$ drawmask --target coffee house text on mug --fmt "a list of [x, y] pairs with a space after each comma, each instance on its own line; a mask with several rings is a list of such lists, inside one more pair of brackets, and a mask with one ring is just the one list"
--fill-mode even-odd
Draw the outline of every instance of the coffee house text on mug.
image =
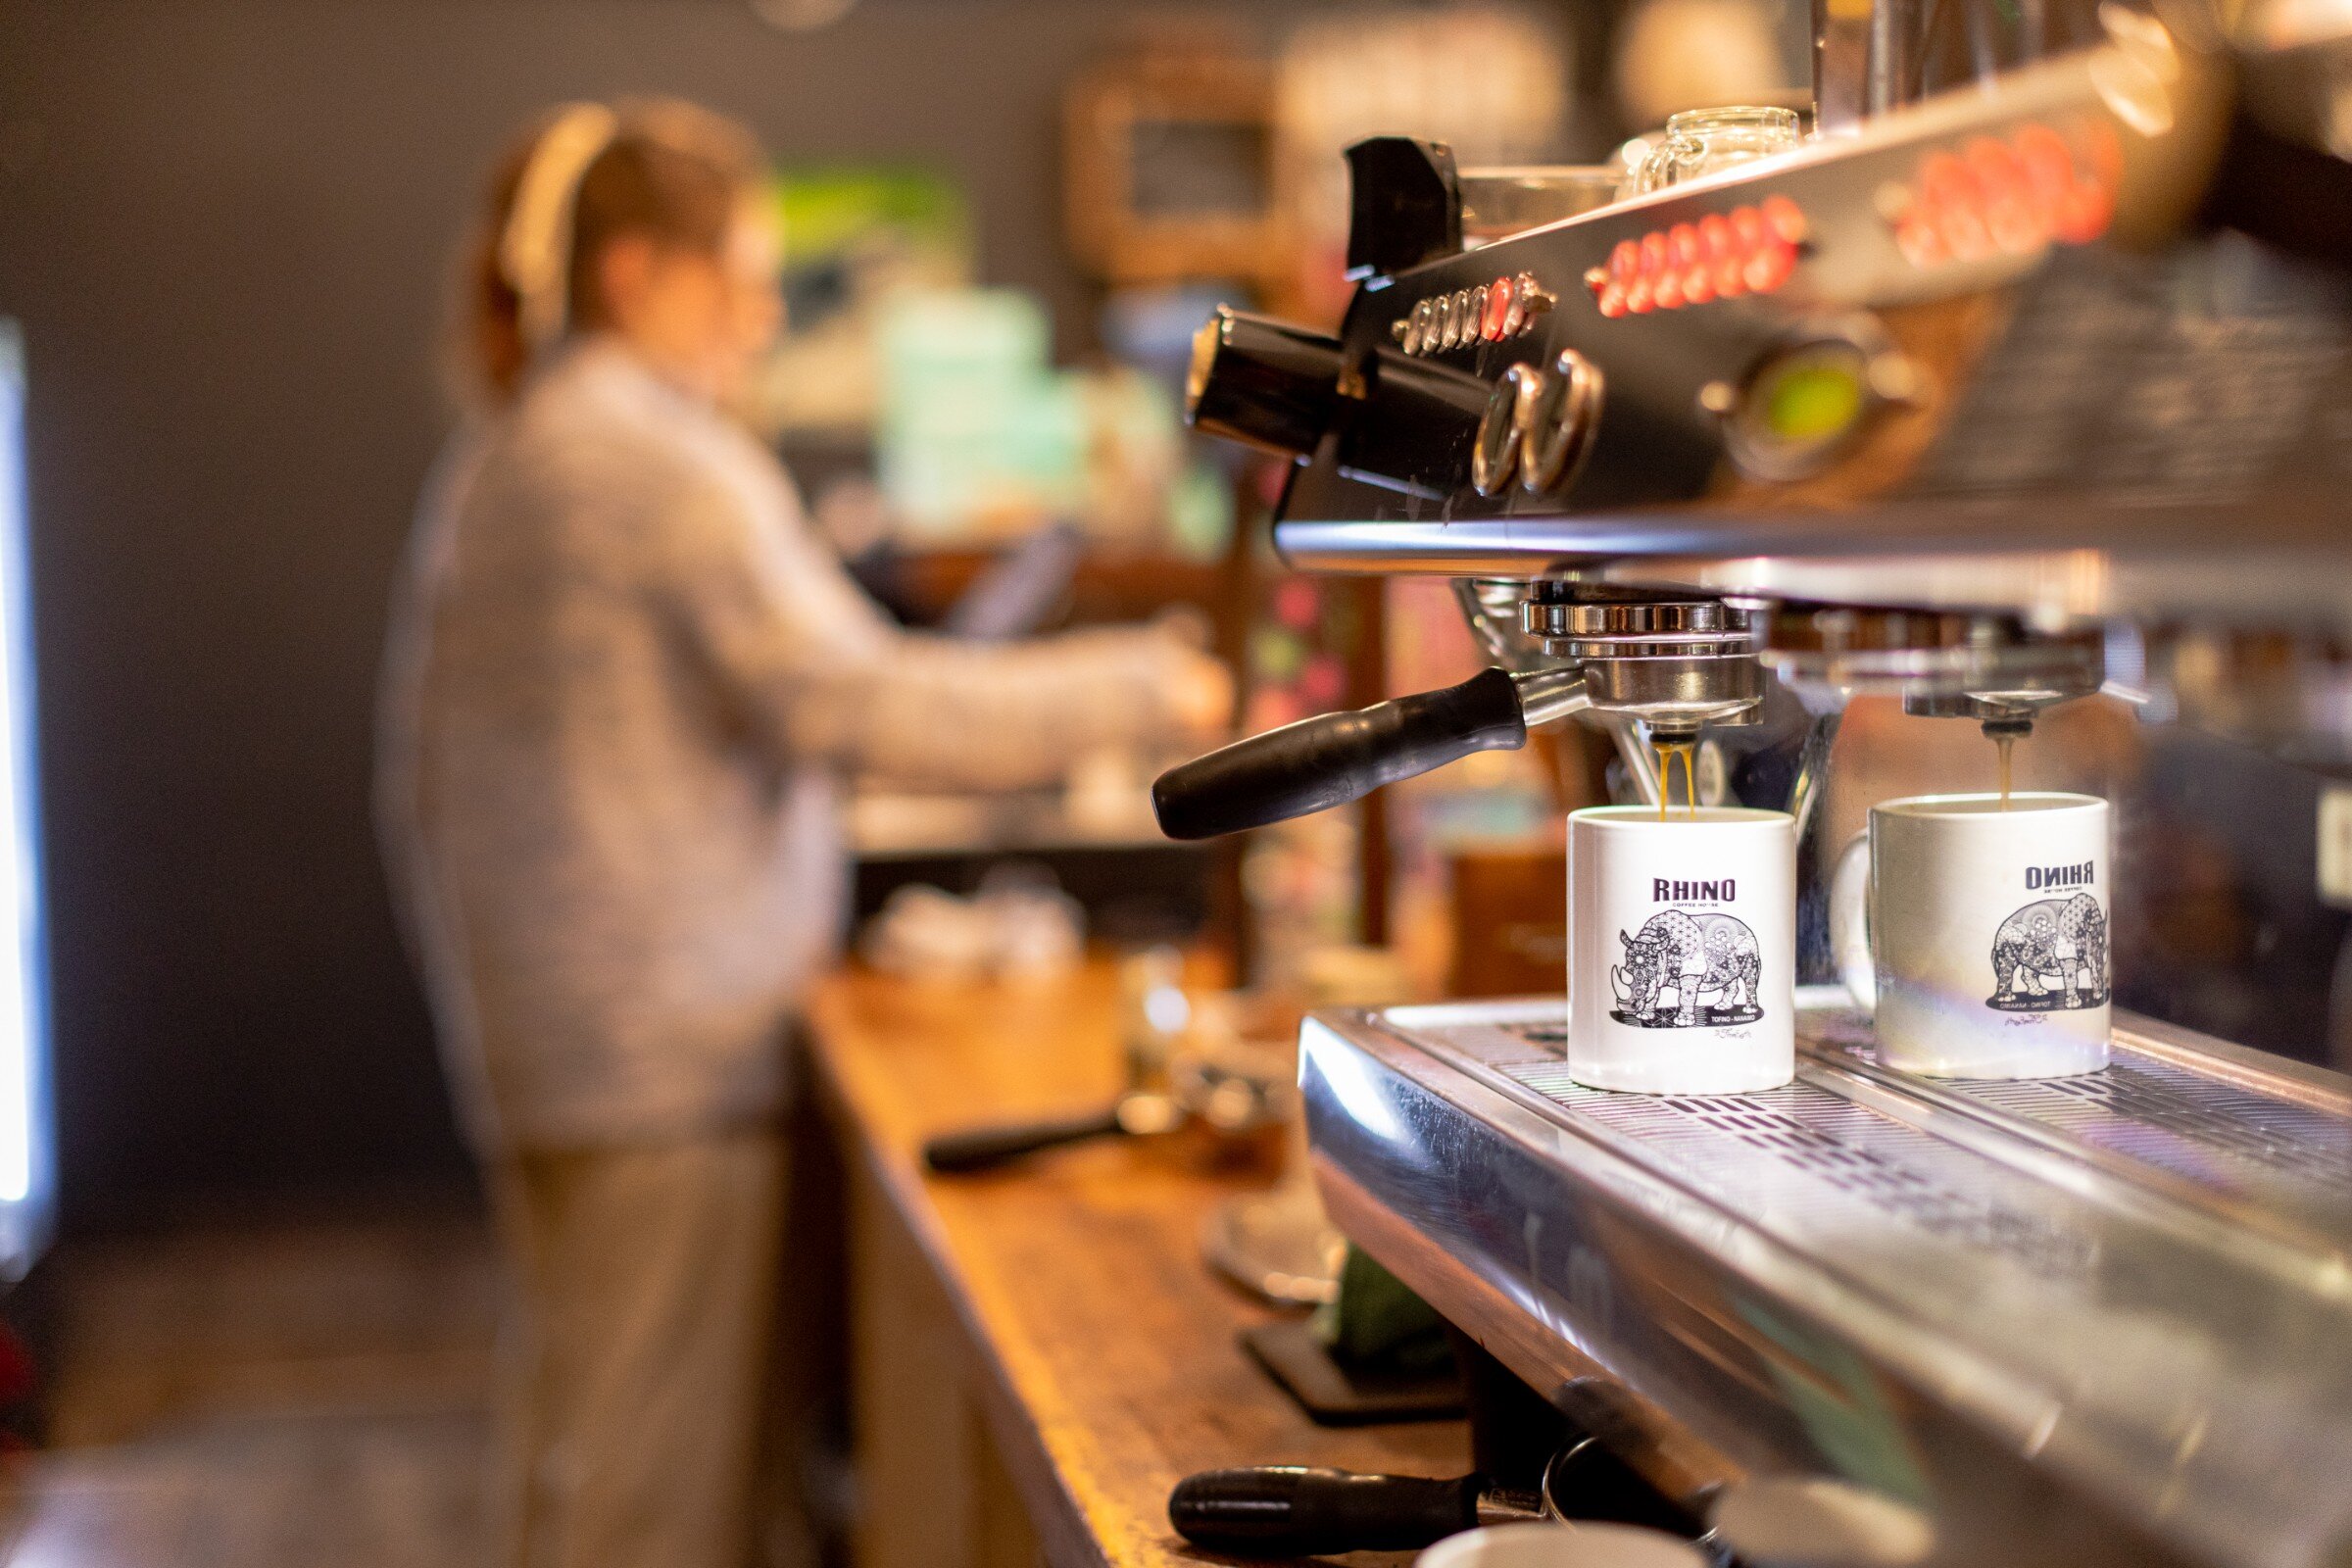
[[1733, 902], [1736, 898], [1736, 879], [1728, 878], [1717, 880], [1688, 880], [1653, 878], [1653, 902]]
[[2026, 870], [2026, 886], [2029, 891], [2092, 885], [2094, 878], [2094, 862], [2087, 860], [2077, 864], [2060, 866], [2029, 866]]

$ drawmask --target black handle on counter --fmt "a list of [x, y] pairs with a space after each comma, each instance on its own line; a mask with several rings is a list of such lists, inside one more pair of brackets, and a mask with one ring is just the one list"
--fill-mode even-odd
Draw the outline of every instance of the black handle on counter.
[[1426, 1479], [1291, 1466], [1257, 1466], [1201, 1472], [1181, 1480], [1170, 1496], [1169, 1518], [1178, 1533], [1198, 1546], [1238, 1556], [1278, 1558], [1370, 1550], [1412, 1550], [1475, 1526], [1483, 1478]]
[[1119, 1105], [1075, 1116], [969, 1129], [933, 1138], [922, 1147], [925, 1167], [936, 1173], [964, 1173], [986, 1169], [1035, 1152], [1124, 1132]]
[[1155, 816], [1164, 834], [1176, 840], [1199, 840], [1268, 825], [1353, 801], [1384, 785], [1422, 773], [1478, 751], [1520, 748], [1528, 735], [1516, 685], [1508, 672], [1494, 666], [1456, 686], [1392, 700], [1366, 709], [1304, 719], [1222, 748], [1163, 773], [1152, 788]]

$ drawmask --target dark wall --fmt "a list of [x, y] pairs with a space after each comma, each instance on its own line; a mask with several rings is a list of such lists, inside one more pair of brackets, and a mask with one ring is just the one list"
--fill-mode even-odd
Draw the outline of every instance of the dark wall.
[[1084, 332], [1088, 297], [1058, 249], [1055, 122], [1059, 87], [1131, 15], [1112, 4], [869, 0], [834, 28], [808, 36], [772, 31], [735, 0], [0, 0], [0, 313], [24, 320], [32, 379], [31, 463], [60, 1044], [59, 1078], [67, 1223], [87, 1227], [251, 1192], [327, 1193], [464, 1179], [423, 1015], [389, 918], [366, 813], [371, 695], [385, 595], [417, 486], [445, 424], [431, 359], [441, 281], [487, 159], [533, 110], [562, 97], [680, 92], [749, 119], [788, 160], [906, 158], [952, 171], [973, 195], [986, 279], [1039, 288], [1054, 306], [1066, 348]]

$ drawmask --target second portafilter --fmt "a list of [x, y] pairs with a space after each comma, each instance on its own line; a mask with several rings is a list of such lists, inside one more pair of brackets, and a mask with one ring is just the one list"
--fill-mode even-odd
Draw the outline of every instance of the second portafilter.
[[2042, 710], [2058, 703], [2100, 692], [2105, 682], [2105, 639], [2099, 627], [2041, 631], [2004, 614], [1779, 603], [1752, 611], [1763, 662], [1791, 689], [1840, 698], [1857, 695], [1900, 696], [1906, 714], [1975, 719], [1993, 738], [2025, 736]]

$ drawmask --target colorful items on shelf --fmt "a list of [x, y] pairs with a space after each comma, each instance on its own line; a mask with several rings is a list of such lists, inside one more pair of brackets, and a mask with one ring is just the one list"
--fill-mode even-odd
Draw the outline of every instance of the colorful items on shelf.
[[[1184, 469], [1181, 426], [1172, 398], [1155, 380], [1126, 368], [1082, 372], [1054, 370], [1049, 362], [1050, 327], [1041, 304], [1025, 293], [1003, 288], [905, 295], [885, 312], [881, 334], [882, 395], [877, 425], [878, 472], [906, 542], [933, 545], [986, 542], [1023, 533], [1049, 519], [1067, 518], [1096, 541], [1157, 546], [1167, 530], [1170, 500]], [[1200, 496], [1187, 494], [1187, 505], [1201, 511]]]

